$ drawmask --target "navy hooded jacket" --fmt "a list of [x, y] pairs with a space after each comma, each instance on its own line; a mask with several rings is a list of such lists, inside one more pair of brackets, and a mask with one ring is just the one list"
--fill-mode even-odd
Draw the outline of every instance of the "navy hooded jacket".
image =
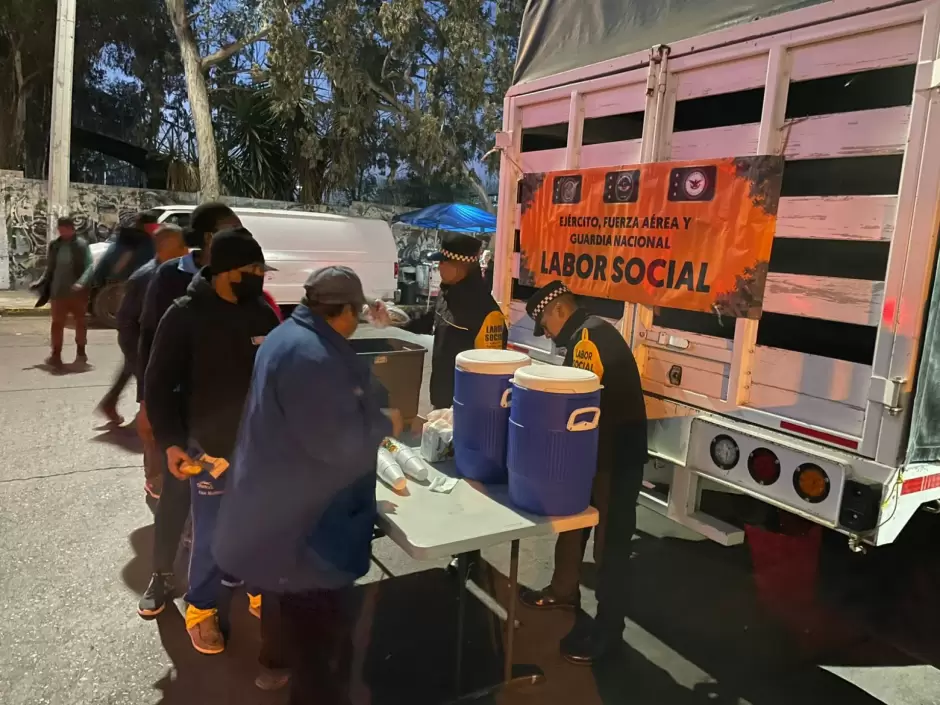
[[383, 438], [391, 433], [391, 423], [381, 411], [384, 401], [366, 363], [357, 356], [348, 342], [308, 307], [300, 305], [288, 320], [267, 336], [259, 351], [214, 537], [214, 554], [222, 569], [263, 590], [286, 593], [346, 587], [368, 571], [373, 528], [376, 517], [376, 452]]

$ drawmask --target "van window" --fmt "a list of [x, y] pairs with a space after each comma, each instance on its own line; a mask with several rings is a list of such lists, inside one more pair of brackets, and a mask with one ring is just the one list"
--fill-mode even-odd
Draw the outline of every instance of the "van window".
[[182, 228], [188, 227], [191, 219], [191, 214], [187, 212], [181, 212], [179, 213], [171, 213], [163, 222], [172, 224]]

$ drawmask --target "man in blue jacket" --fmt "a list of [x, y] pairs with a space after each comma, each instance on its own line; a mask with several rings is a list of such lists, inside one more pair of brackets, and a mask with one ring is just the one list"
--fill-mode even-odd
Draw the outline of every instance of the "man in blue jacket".
[[214, 545], [220, 567], [265, 591], [264, 603], [280, 595], [287, 655], [291, 672], [291, 705], [348, 703], [348, 673], [343, 672], [341, 652], [348, 644], [351, 621], [347, 598], [356, 579], [367, 573], [375, 518], [376, 452], [383, 438], [401, 431], [401, 413], [384, 408], [388, 401], [366, 366], [346, 340], [355, 332], [365, 300], [360, 280], [349, 267], [328, 267], [313, 273], [306, 282], [306, 298], [289, 319], [267, 336], [258, 353], [233, 460], [231, 477], [218, 519]]

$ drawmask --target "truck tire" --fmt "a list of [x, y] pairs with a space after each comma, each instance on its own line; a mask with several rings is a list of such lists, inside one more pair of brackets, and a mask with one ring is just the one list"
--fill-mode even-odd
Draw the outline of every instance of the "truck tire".
[[91, 308], [93, 319], [98, 325], [113, 329], [117, 328], [116, 315], [123, 299], [124, 285], [116, 282], [107, 284], [93, 293]]

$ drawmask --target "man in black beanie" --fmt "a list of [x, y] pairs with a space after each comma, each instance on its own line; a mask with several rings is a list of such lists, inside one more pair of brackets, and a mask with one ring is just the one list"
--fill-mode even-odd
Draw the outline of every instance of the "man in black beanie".
[[[186, 244], [194, 249], [185, 256], [169, 260], [158, 267], [146, 291], [140, 322], [138, 358], [138, 386], [144, 386], [155, 333], [163, 315], [176, 299], [185, 296], [189, 285], [199, 269], [210, 264], [211, 253], [209, 246], [215, 233], [223, 229], [240, 227], [240, 221], [230, 208], [220, 203], [205, 203], [193, 210], [190, 226], [186, 231]], [[138, 606], [138, 615], [149, 620], [163, 611], [167, 599], [173, 594], [173, 568], [180, 540], [190, 509], [190, 489], [188, 483], [179, 481], [165, 469], [162, 489], [154, 520], [153, 577]], [[145, 400], [142, 404], [138, 423], [142, 434], [153, 433]]]
[[244, 404], [250, 385], [256, 352], [267, 334], [279, 324], [278, 318], [262, 296], [265, 266], [262, 249], [247, 230], [238, 228], [217, 233], [210, 244], [210, 266], [202, 268], [193, 278], [186, 296], [176, 300], [161, 319], [153, 345], [145, 383], [144, 397], [155, 439], [166, 454], [169, 472], [178, 480], [190, 484], [193, 525], [193, 539], [187, 595], [186, 627], [196, 651], [207, 654], [221, 653], [225, 646], [217, 618], [218, 593], [224, 577], [209, 550]]

